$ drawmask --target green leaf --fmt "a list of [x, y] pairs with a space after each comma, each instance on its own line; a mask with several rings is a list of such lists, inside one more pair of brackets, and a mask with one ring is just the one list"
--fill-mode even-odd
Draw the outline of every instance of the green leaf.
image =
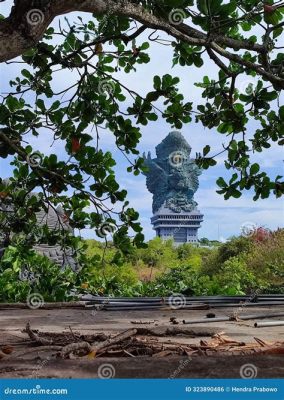
[[203, 157], [204, 157], [210, 152], [211, 148], [209, 145], [206, 145], [203, 150]]
[[37, 107], [43, 112], [47, 111], [46, 110], [46, 108], [43, 100], [42, 99], [38, 99], [36, 102]]
[[6, 103], [8, 107], [11, 112], [14, 112], [21, 107], [19, 107], [19, 102], [17, 98], [10, 95], [9, 95], [6, 100]]
[[159, 76], [155, 76], [154, 79], [154, 87], [157, 91], [158, 90], [161, 88], [161, 78]]
[[250, 167], [250, 174], [253, 175], [257, 174], [259, 172], [260, 168], [259, 164], [255, 163]]
[[217, 181], [216, 182], [218, 186], [222, 188], [227, 187], [227, 185], [224, 179], [225, 178], [219, 177]]
[[236, 189], [233, 189], [232, 192], [232, 197], [236, 198], [240, 198], [242, 194], [241, 192]]

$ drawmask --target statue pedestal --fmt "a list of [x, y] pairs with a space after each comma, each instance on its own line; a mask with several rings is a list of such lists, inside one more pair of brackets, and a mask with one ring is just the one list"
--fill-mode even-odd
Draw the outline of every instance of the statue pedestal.
[[203, 221], [203, 214], [201, 214], [199, 210], [196, 209], [190, 212], [175, 213], [168, 208], [162, 207], [159, 211], [155, 213], [151, 219], [152, 224], [157, 236], [164, 240], [173, 239], [176, 245], [180, 245], [186, 243], [198, 243], [198, 229], [200, 228]]

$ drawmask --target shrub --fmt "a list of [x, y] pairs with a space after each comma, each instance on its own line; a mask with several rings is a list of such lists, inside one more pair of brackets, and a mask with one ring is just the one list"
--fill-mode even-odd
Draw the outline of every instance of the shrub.
[[[257, 290], [263, 292], [284, 293], [284, 230], [280, 230], [264, 235], [262, 231], [248, 238], [244, 237], [235, 238], [213, 249], [196, 247], [186, 244], [176, 248], [171, 241], [163, 242], [158, 238], [150, 241], [147, 249], [132, 249], [127, 256], [121, 259], [112, 243], [105, 250], [104, 243], [92, 241], [83, 241], [82, 246], [86, 244], [87, 250], [83, 258], [82, 268], [76, 275], [71, 269], [67, 268], [63, 271], [49, 260], [27, 249], [21, 241], [8, 248], [0, 262], [0, 301], [9, 302], [26, 301], [28, 295], [32, 292], [41, 294], [45, 301], [63, 301], [71, 299], [70, 295], [71, 289], [76, 289], [80, 293], [90, 293], [103, 296], [169, 296], [174, 293], [181, 293], [185, 295], [230, 295], [251, 294]], [[20, 280], [19, 275], [25, 270], [33, 279]]]
[[240, 295], [249, 294], [256, 291], [258, 288], [258, 281], [255, 275], [249, 269], [246, 264], [244, 260], [238, 257], [231, 257], [221, 266], [219, 274], [216, 275], [216, 281], [218, 284], [219, 289], [218, 291], [220, 295]]
[[51, 262], [49, 259], [38, 254], [34, 251], [19, 246], [15, 247], [11, 246], [7, 248], [0, 263], [0, 302], [26, 302], [27, 298], [30, 293], [39, 293], [46, 302], [65, 301], [71, 299], [70, 290], [75, 287], [76, 275], [69, 267], [63, 270], [58, 266]]
[[138, 277], [131, 265], [127, 264], [120, 266], [114, 264], [110, 264], [103, 266], [98, 259], [96, 265], [89, 264], [82, 269], [78, 275], [76, 287], [79, 292], [87, 292], [95, 295], [126, 296], [126, 292], [131, 293], [131, 288], [138, 284]]
[[246, 256], [246, 261], [249, 269], [258, 276], [259, 279], [266, 289], [274, 292], [276, 291], [284, 293], [284, 230], [280, 229], [266, 236], [262, 241], [256, 240], [254, 242], [250, 252]]

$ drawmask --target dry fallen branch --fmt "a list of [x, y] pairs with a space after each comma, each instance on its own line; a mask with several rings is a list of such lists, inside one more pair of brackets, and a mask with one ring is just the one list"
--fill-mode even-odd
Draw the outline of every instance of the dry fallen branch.
[[1, 346], [0, 352], [1, 352], [6, 355], [10, 355], [14, 350], [14, 348], [11, 344], [9, 345]]
[[[28, 323], [25, 330], [32, 342], [39, 346], [9, 355], [10, 346], [0, 347], [1, 350], [5, 349], [6, 355], [0, 351], [0, 359], [2, 358], [15, 360], [34, 352], [38, 358], [42, 352], [49, 353], [52, 357], [56, 356], [55, 351], [62, 359], [71, 358], [73, 353], [75, 356], [104, 357], [140, 357], [145, 356], [159, 358], [184, 355], [197, 357], [204, 356], [271, 354], [284, 354], [284, 342], [268, 342], [255, 337], [255, 343], [246, 343], [235, 340], [227, 336], [223, 332], [212, 334], [212, 330], [193, 327], [189, 329], [182, 326], [137, 327], [136, 329], [129, 329], [111, 337], [99, 333], [90, 335], [81, 335], [72, 331], [64, 333], [51, 333], [47, 332], [43, 333], [34, 332]], [[201, 338], [199, 344], [189, 343], [189, 340], [185, 341], [185, 337], [211, 336], [209, 340]], [[101, 342], [93, 342], [94, 338], [104, 340]], [[162, 338], [166, 336], [176, 336], [174, 340], [170, 338]], [[178, 335], [183, 336], [182, 344], [179, 340]], [[50, 340], [54, 344], [50, 345]], [[49, 345], [44, 345], [47, 341]]]
[[42, 338], [34, 332], [31, 330], [30, 323], [28, 322], [24, 331], [26, 333], [27, 333], [32, 341], [33, 342], [36, 344], [43, 345], [50, 345], [52, 344], [52, 340], [46, 339], [47, 338]]
[[62, 347], [61, 346], [57, 346], [51, 345], [49, 346], [43, 346], [29, 349], [16, 353], [9, 357], [9, 360], [19, 359], [24, 356], [34, 353], [45, 352], [56, 352], [61, 351]]
[[66, 358], [72, 353], [80, 351], [84, 352], [87, 354], [89, 354], [92, 350], [92, 349], [91, 345], [87, 342], [79, 342], [77, 343], [72, 343], [62, 348], [60, 355], [61, 358]]
[[98, 352], [103, 350], [114, 344], [116, 344], [125, 340], [137, 334], [137, 330], [135, 329], [131, 329], [116, 335], [116, 336], [105, 341], [101, 343], [96, 345], [92, 350], [92, 355], [95, 356]]
[[216, 328], [212, 328], [194, 327], [186, 328], [182, 326], [179, 327], [175, 326], [166, 327], [162, 326], [158, 326], [160, 327], [146, 328], [137, 328], [137, 333], [138, 335], [142, 335], [161, 336], [159, 337], [168, 336], [172, 336], [181, 335], [194, 337], [199, 336], [206, 337], [206, 336], [210, 337], [214, 334], [216, 334]]
[[256, 337], [254, 337], [254, 339], [260, 346], [265, 347], [273, 345], [273, 343], [265, 341], [263, 341], [263, 340]]
[[129, 356], [134, 358], [136, 356], [131, 353], [125, 350], [123, 350], [124, 353]]
[[142, 325], [154, 324], [154, 323], [158, 321], [156, 320], [144, 321], [140, 320], [138, 321], [130, 321], [131, 324]]

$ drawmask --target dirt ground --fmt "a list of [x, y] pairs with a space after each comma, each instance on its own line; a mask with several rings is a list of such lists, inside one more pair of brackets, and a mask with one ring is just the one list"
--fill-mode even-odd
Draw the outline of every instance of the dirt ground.
[[[22, 377], [93, 378], [101, 377], [99, 372], [102, 365], [111, 365], [111, 377], [118, 378], [240, 378], [243, 365], [251, 364], [255, 378], [284, 378], [284, 327], [254, 328], [255, 320], [244, 321], [206, 322], [201, 324], [187, 325], [182, 324], [182, 320], [192, 320], [206, 318], [207, 310], [158, 310], [136, 311], [99, 311], [84, 309], [12, 309], [0, 309], [0, 348], [4, 353], [0, 354], [0, 378]], [[116, 356], [119, 352], [106, 353], [95, 357], [72, 355], [66, 359], [59, 358], [51, 345], [51, 351], [46, 345], [46, 350], [31, 341], [24, 329], [29, 321], [32, 330], [38, 334], [49, 333], [49, 338], [60, 334], [61, 342], [65, 336], [72, 342], [87, 340], [88, 335], [106, 334], [107, 338], [128, 330], [138, 328], [137, 340], [157, 345], [161, 343], [163, 349], [153, 356], [143, 355], [136, 356], [127, 351], [121, 356]], [[276, 307], [249, 307], [240, 311], [241, 315], [284, 312], [284, 306]], [[216, 317], [231, 316], [236, 309], [232, 308], [212, 308], [209, 313], [214, 313]], [[218, 340], [222, 342], [221, 351], [210, 350], [210, 346]], [[144, 335], [140, 328], [148, 328], [155, 333]], [[165, 351], [172, 346], [176, 346], [182, 352]], [[179, 324], [174, 325], [169, 321], [174, 317]], [[170, 334], [173, 329], [182, 330], [177, 334]], [[163, 335], [156, 334], [159, 330], [164, 331]], [[275, 320], [284, 319], [276, 316]], [[187, 334], [182, 333], [186, 328]]]

